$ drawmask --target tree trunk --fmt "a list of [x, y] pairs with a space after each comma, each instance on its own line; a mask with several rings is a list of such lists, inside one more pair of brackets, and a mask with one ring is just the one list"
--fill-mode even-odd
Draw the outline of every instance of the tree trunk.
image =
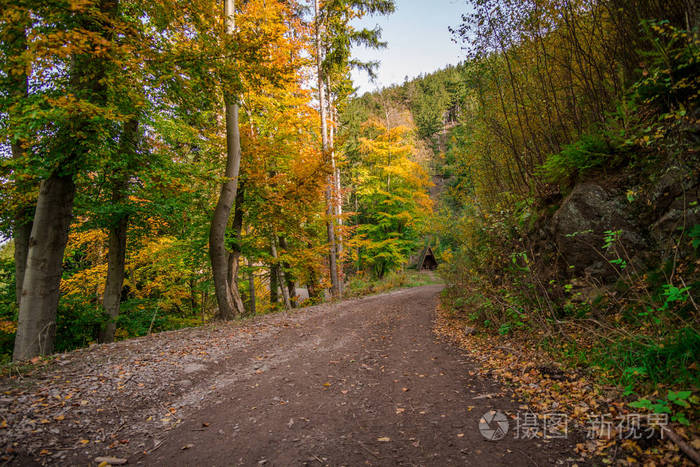
[[[107, 275], [103, 300], [103, 306], [110, 318], [101, 330], [99, 336], [99, 342], [113, 342], [116, 329], [116, 321], [120, 312], [121, 293], [124, 279], [128, 221], [128, 217], [125, 213], [109, 230], [108, 263]], [[125, 196], [126, 184], [116, 184], [112, 199], [115, 204], [122, 202]]]
[[[108, 264], [107, 275], [102, 303], [104, 308], [108, 315], [109, 319], [99, 333], [98, 340], [103, 343], [113, 342], [116, 329], [116, 321], [120, 313], [121, 294], [124, 280], [128, 222], [128, 214], [122, 211], [114, 224], [110, 225], [108, 245]], [[120, 143], [119, 155], [127, 159], [132, 159], [135, 152], [139, 123], [137, 118], [131, 118], [125, 125]], [[113, 206], [119, 207], [127, 200], [127, 178], [130, 174], [122, 172], [118, 174], [113, 186], [112, 201]]]
[[[319, 0], [314, 0], [315, 14], [315, 25], [316, 59], [319, 101], [321, 125], [322, 147], [323, 155], [324, 159], [329, 157], [329, 147], [327, 125], [327, 113], [322, 64], [321, 43], [321, 32]], [[326, 211], [327, 217], [326, 223], [329, 246], [329, 266], [331, 281], [331, 292], [333, 297], [339, 296], [336, 243], [334, 228], [333, 213], [334, 211], [332, 194], [333, 190], [333, 173], [328, 176], [325, 194], [325, 199], [327, 207]]]
[[56, 310], [58, 304], [63, 255], [68, 237], [68, 233], [72, 217], [72, 209], [75, 192], [75, 186], [72, 175], [59, 176], [55, 173], [41, 183], [30, 241], [19, 312], [18, 326], [14, 346], [13, 360], [17, 361], [29, 359], [42, 354], [52, 353], [54, 347]]
[[270, 269], [269, 287], [270, 297], [270, 304], [273, 308], [278, 302], [278, 291], [279, 287], [278, 278], [279, 276], [277, 271], [280, 265], [276, 264], [271, 264]]
[[[309, 299], [316, 300], [321, 296], [321, 292], [320, 287], [318, 283], [318, 278], [315, 270], [313, 266], [310, 266], [308, 271], [307, 292], [308, 290]], [[312, 242], [306, 242], [309, 249], [313, 248]]]
[[[58, 303], [63, 257], [68, 237], [76, 188], [74, 183], [75, 167], [84, 155], [83, 145], [76, 144], [60, 169], [54, 170], [47, 179], [41, 182], [31, 233], [20, 302], [18, 324], [14, 347], [13, 360], [20, 361], [53, 351], [56, 327], [55, 323]], [[107, 90], [104, 78], [108, 63], [103, 63], [90, 54], [72, 55], [68, 90], [84, 94], [87, 90], [92, 104], [102, 105], [106, 102]], [[69, 122], [68, 134], [74, 135], [82, 133], [84, 139], [101, 138], [100, 130], [94, 129], [90, 120], [82, 115]], [[88, 19], [84, 20], [79, 14], [77, 19], [80, 26], [97, 33], [107, 42], [112, 42], [114, 29]], [[98, 3], [99, 10], [109, 19], [116, 18], [119, 4], [117, 0], [103, 0]]]
[[247, 258], [247, 262], [249, 269], [248, 275], [249, 291], [249, 313], [253, 316], [256, 312], [256, 305], [255, 282], [255, 277], [253, 267], [253, 263], [251, 258]]
[[242, 298], [238, 286], [238, 276], [240, 253], [239, 251], [229, 252], [228, 261], [228, 280], [229, 288], [233, 301], [236, 316], [244, 314], [245, 310]]
[[331, 85], [330, 78], [327, 78], [328, 102], [328, 112], [331, 122], [329, 130], [329, 144], [331, 161], [332, 175], [333, 193], [332, 197], [333, 201], [334, 215], [338, 225], [338, 231], [336, 237], [337, 274], [338, 276], [337, 289], [339, 297], [343, 295], [344, 281], [342, 252], [343, 248], [342, 223], [342, 203], [340, 177], [340, 171], [336, 161], [334, 148], [336, 117], [331, 91]]
[[[296, 290], [294, 278], [287, 272], [284, 274], [285, 278], [285, 283], [287, 288], [291, 303], [292, 307], [296, 307]], [[281, 236], [278, 239], [280, 247], [284, 252], [288, 252], [289, 248], [285, 237]], [[284, 261], [282, 263], [283, 268], [287, 271], [291, 270], [288, 262]]]
[[207, 301], [207, 293], [206, 288], [203, 288], [201, 295], [201, 321], [203, 325], [205, 322], [206, 303]]
[[[229, 254], [225, 247], [225, 236], [229, 217], [236, 197], [241, 156], [240, 137], [238, 122], [238, 114], [239, 108], [234, 96], [231, 96], [229, 92], [225, 92], [227, 159], [224, 180], [212, 220], [209, 239], [210, 255], [214, 285], [219, 309], [218, 318], [225, 320], [233, 319], [236, 315], [236, 301], [232, 293], [228, 276]], [[233, 0], [224, 0], [224, 11], [227, 36], [233, 34], [235, 27]]]
[[245, 313], [245, 309], [238, 285], [238, 276], [240, 253], [241, 255], [240, 243], [242, 238], [243, 214], [244, 189], [242, 184], [239, 184], [236, 196], [235, 203], [234, 216], [232, 226], [232, 231], [235, 236], [235, 240], [232, 251], [229, 255], [228, 268], [228, 284], [233, 301], [236, 315], [241, 315]]
[[16, 281], [16, 302], [19, 307], [20, 304], [24, 280], [32, 226], [33, 222], [31, 220], [27, 220], [25, 216], [21, 215], [16, 217], [14, 221], [14, 253]]
[[308, 294], [310, 299], [314, 300], [318, 299], [321, 295], [321, 291], [319, 289], [318, 278], [317, 280], [315, 269], [314, 271], [312, 267], [309, 273], [309, 279], [307, 284], [307, 288]]
[[[291, 304], [289, 295], [288, 290], [286, 286], [285, 279], [284, 269], [279, 262], [275, 261], [277, 265], [276, 271], [277, 273], [277, 281], [280, 285], [281, 293], [282, 291], [283, 302], [286, 310], [289, 311], [291, 308]], [[271, 251], [273, 259], [277, 261], [278, 257], [275, 235], [271, 240]]]

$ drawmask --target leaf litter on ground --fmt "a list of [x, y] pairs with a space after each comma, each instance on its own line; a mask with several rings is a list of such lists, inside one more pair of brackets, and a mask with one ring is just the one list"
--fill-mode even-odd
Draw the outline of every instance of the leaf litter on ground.
[[[467, 322], [438, 306], [434, 328], [436, 335], [466, 350], [480, 365], [478, 372], [479, 376], [493, 379], [513, 388], [516, 396], [528, 403], [520, 408], [537, 414], [560, 413], [567, 414], [570, 430], [578, 430], [586, 434], [586, 441], [576, 445], [577, 454], [589, 458], [595, 458], [608, 465], [642, 465], [646, 466], [665, 465], [691, 466], [695, 464], [680, 450], [678, 445], [667, 438], [660, 438], [660, 427], [651, 427], [657, 435], [649, 440], [624, 439], [626, 434], [617, 432], [614, 419], [638, 413], [626, 402], [621, 388], [600, 385], [587, 376], [566, 368], [545, 352], [535, 349], [533, 344], [501, 335], [495, 336], [482, 333], [464, 332], [469, 327]], [[692, 447], [700, 446], [698, 424], [687, 427], [672, 423], [671, 428]], [[611, 431], [591, 430], [590, 417], [607, 415], [613, 424]], [[476, 376], [477, 372], [470, 372], [470, 376]], [[489, 395], [479, 395], [483, 398]]]

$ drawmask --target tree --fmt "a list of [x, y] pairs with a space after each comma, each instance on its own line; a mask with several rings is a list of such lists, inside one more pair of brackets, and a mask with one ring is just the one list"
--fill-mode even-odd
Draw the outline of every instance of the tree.
[[128, 179], [135, 159], [139, 124], [137, 117], [132, 117], [125, 125], [121, 135], [118, 156], [130, 162], [123, 170], [115, 170], [115, 178], [113, 182], [111, 202], [116, 211], [109, 225], [107, 271], [103, 299], [103, 306], [109, 317], [99, 335], [100, 342], [113, 342], [116, 329], [116, 321], [119, 315], [125, 272], [125, 265], [127, 249], [127, 233], [129, 218], [129, 214], [124, 205], [128, 194]]
[[338, 203], [340, 187], [340, 175], [337, 167], [328, 126], [329, 119], [333, 120], [333, 108], [328, 95], [332, 89], [331, 80], [339, 74], [345, 78], [351, 65], [365, 70], [371, 73], [377, 63], [364, 63], [350, 59], [350, 50], [353, 45], [363, 45], [378, 48], [386, 44], [379, 42], [380, 30], [355, 30], [350, 23], [353, 18], [361, 17], [367, 14], [387, 14], [394, 11], [394, 0], [331, 0], [320, 5], [320, 0], [314, 0], [314, 36], [319, 109], [321, 124], [322, 152], [324, 159], [330, 167], [325, 193], [326, 205], [329, 268], [331, 281], [331, 292], [334, 297], [340, 296], [342, 292], [341, 276], [338, 269], [338, 247], [335, 222], [341, 211]]
[[11, 220], [11, 227], [14, 244], [16, 303], [20, 303], [29, 247], [29, 241], [32, 228], [33, 208], [33, 196], [28, 196], [33, 190], [33, 180], [26, 180], [20, 165], [26, 163], [29, 141], [21, 126], [22, 109], [29, 99], [29, 76], [27, 72], [29, 66], [26, 62], [27, 48], [26, 28], [30, 26], [31, 22], [29, 10], [23, 2], [19, 2], [12, 8], [8, 8], [3, 12], [4, 19], [0, 32], [0, 38], [2, 57], [3, 90], [6, 97], [3, 107], [8, 109], [9, 119], [8, 132], [12, 157], [15, 164], [13, 182], [14, 195], [8, 200], [10, 203], [9, 210], [14, 213]]
[[358, 187], [356, 192], [358, 207], [355, 216], [357, 225], [352, 244], [355, 248], [354, 254], [359, 270], [369, 270], [373, 276], [380, 278], [404, 264], [418, 245], [427, 225], [427, 219], [432, 211], [432, 203], [427, 192], [430, 182], [426, 171], [413, 160], [415, 149], [412, 143], [409, 129], [401, 126], [389, 130], [376, 120], [367, 124], [364, 137], [360, 138], [359, 156], [362, 162], [353, 173], [354, 184]]
[[[219, 307], [219, 311], [221, 319], [232, 319], [237, 315], [244, 312], [244, 307], [237, 290], [237, 283], [229, 283], [229, 254], [225, 245], [226, 230], [229, 218], [236, 196], [241, 158], [240, 133], [238, 118], [239, 110], [237, 99], [231, 88], [232, 83], [224, 83], [224, 101], [226, 125], [226, 166], [221, 190], [211, 223], [209, 245], [211, 262], [215, 291]], [[233, 0], [224, 0], [224, 19], [226, 37], [231, 37], [235, 31], [235, 9]]]
[[55, 135], [42, 141], [47, 156], [43, 161], [48, 176], [41, 181], [28, 250], [13, 357], [17, 361], [52, 352], [54, 344], [56, 312], [58, 304], [63, 255], [68, 237], [76, 188], [75, 177], [100, 147], [105, 147], [111, 121], [107, 98], [107, 74], [114, 64], [113, 59], [120, 54], [112, 39], [118, 19], [119, 4], [117, 0], [101, 0], [92, 5], [82, 5], [69, 13], [62, 11], [39, 10], [43, 17], [37, 21], [46, 21], [48, 31], [42, 39], [49, 40], [52, 33], [60, 33], [62, 28], [77, 39], [74, 46], [61, 50], [51, 50], [53, 62], [39, 72], [49, 73], [66, 69], [68, 74], [65, 89], [61, 90], [66, 95], [54, 109], [56, 118], [46, 124]]
[[[318, 89], [319, 109], [321, 124], [322, 152], [325, 161], [330, 157], [330, 151], [328, 130], [327, 123], [327, 106], [324, 75], [322, 69], [323, 56], [322, 55], [322, 24], [319, 4], [319, 0], [314, 0], [315, 15], [314, 20], [315, 39], [316, 49], [316, 73]], [[329, 250], [328, 257], [331, 282], [331, 292], [332, 296], [337, 297], [340, 293], [340, 289], [337, 265], [337, 254], [335, 230], [333, 218], [333, 204], [332, 197], [334, 182], [332, 172], [328, 177], [325, 195], [327, 208], [326, 213], [327, 218], [326, 221]]]

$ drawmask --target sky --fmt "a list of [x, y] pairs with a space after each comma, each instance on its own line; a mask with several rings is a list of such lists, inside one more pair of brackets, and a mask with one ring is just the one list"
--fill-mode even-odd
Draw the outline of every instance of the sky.
[[388, 43], [387, 49], [374, 50], [357, 47], [353, 52], [354, 57], [363, 61], [380, 61], [377, 82], [371, 83], [366, 73], [353, 70], [352, 75], [355, 86], [359, 87], [358, 94], [394, 84], [401, 84], [406, 76], [410, 78], [437, 70], [449, 64], [456, 64], [463, 60], [463, 54], [459, 45], [453, 42], [448, 27], [455, 27], [459, 25], [461, 17], [467, 10], [467, 2], [463, 0], [396, 0], [396, 12], [387, 16], [366, 17], [355, 22], [356, 27], [374, 28], [378, 24], [382, 30], [382, 39]]

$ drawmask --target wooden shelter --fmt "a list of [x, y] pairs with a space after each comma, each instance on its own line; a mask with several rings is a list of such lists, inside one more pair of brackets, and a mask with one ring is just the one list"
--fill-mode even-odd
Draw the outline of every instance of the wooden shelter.
[[417, 262], [415, 263], [415, 267], [418, 271], [425, 270], [433, 270], [437, 269], [438, 264], [432, 249], [429, 245], [426, 245], [419, 256]]

